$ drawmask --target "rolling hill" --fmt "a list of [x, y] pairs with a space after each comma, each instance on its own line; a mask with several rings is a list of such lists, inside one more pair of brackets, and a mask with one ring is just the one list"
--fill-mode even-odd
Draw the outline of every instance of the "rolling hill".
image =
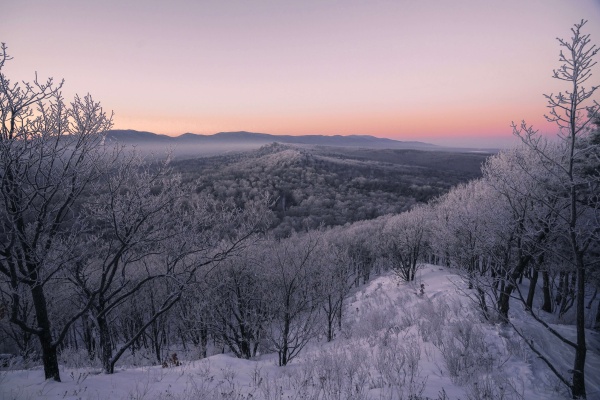
[[302, 135], [298, 136], [286, 135], [275, 135], [242, 131], [234, 132], [221, 132], [211, 135], [206, 135], [187, 133], [177, 136], [169, 136], [142, 131], [128, 130], [109, 130], [106, 136], [108, 141], [136, 147], [139, 151], [146, 153], [161, 154], [169, 150], [174, 157], [191, 157], [221, 154], [233, 151], [242, 151], [255, 149], [273, 142], [303, 146], [326, 146], [351, 149], [421, 150], [426, 151], [484, 151], [490, 153], [496, 151], [492, 149], [470, 149], [446, 147], [415, 141], [402, 141], [365, 135], [332, 136], [320, 135]]

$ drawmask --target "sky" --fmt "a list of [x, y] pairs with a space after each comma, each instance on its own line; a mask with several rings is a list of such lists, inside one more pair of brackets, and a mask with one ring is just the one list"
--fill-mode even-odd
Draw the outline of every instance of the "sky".
[[[368, 135], [454, 146], [505, 147], [515, 143], [510, 124], [524, 119], [543, 133], [554, 134], [557, 130], [542, 117], [547, 110], [543, 94], [565, 90], [565, 85], [551, 78], [553, 68], [559, 68], [557, 37], [570, 38], [570, 28], [582, 19], [589, 20], [583, 32], [591, 34], [592, 42], [600, 44], [600, 0], [412, 0], [304, 0], [300, 1], [266, 0], [163, 1], [153, 0], [22, 0], [3, 3], [0, 27], [0, 41], [7, 43], [12, 60], [4, 69], [9, 79], [31, 81], [37, 72], [39, 77], [65, 78], [64, 97], [89, 93], [114, 115], [114, 127], [174, 135], [189, 132], [203, 134], [240, 130], [276, 134]], [[600, 84], [597, 71], [593, 83]]]

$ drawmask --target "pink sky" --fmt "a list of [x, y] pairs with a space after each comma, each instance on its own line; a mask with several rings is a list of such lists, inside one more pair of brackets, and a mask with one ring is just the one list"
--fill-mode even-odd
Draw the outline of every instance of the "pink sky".
[[554, 130], [542, 119], [546, 109], [543, 94], [563, 88], [550, 77], [553, 68], [559, 67], [557, 37], [568, 38], [572, 24], [584, 18], [589, 20], [585, 30], [600, 45], [600, 0], [509, 0], [501, 1], [459, 0], [381, 1], [285, 0], [141, 1], [107, 0], [98, 1], [24, 0], [3, 4], [0, 40], [7, 43], [14, 60], [5, 68], [9, 78], [31, 80], [37, 70], [40, 77], [66, 78], [65, 97], [89, 92], [107, 108], [115, 112], [115, 128], [143, 130], [172, 135], [188, 132], [210, 134], [222, 131], [243, 130], [276, 134], [362, 134], [456, 146], [504, 146], [514, 142], [509, 122], [525, 119], [543, 131]]

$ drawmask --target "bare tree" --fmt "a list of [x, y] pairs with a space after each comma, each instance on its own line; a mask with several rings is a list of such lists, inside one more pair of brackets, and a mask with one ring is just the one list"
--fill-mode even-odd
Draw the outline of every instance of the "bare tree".
[[[199, 196], [185, 196], [177, 176], [160, 166], [153, 172], [148, 171], [152, 166], [136, 166], [137, 172], [122, 164], [123, 172], [110, 174], [106, 197], [100, 196], [93, 209], [94, 221], [103, 227], [93, 239], [98, 244], [93, 254], [101, 255], [71, 268], [71, 278], [84, 302], [92, 302], [92, 315], [99, 332], [102, 362], [106, 373], [113, 373], [115, 365], [124, 352], [150, 328], [156, 330], [156, 324], [182, 297], [187, 289], [209, 273], [212, 265], [226, 259], [234, 252], [247, 244], [246, 240], [260, 229], [266, 218], [266, 204], [249, 204], [243, 209]], [[109, 315], [116, 313], [125, 303], [139, 300], [147, 302], [148, 306], [140, 324], [130, 337], [113, 349], [109, 326]], [[155, 340], [156, 360], [161, 361], [160, 348]]]
[[433, 206], [434, 214], [436, 219], [435, 228], [431, 230], [431, 247], [448, 266], [456, 267], [469, 289], [462, 292], [476, 302], [486, 319], [493, 317], [490, 302], [497, 303], [499, 284], [506, 272], [505, 266], [510, 265], [512, 252], [511, 226], [512, 222], [508, 217], [505, 205], [485, 180], [480, 179], [456, 187], [436, 201]]
[[416, 277], [416, 272], [420, 261], [421, 262], [427, 247], [427, 240], [429, 233], [430, 209], [426, 206], [418, 206], [409, 211], [390, 217], [384, 227], [381, 236], [381, 242], [384, 247], [383, 251], [387, 258], [391, 262], [393, 271], [403, 280], [407, 282], [414, 281]]
[[265, 332], [266, 325], [269, 320], [268, 309], [268, 293], [271, 289], [267, 286], [268, 278], [253, 258], [250, 250], [221, 264], [209, 278], [209, 282], [214, 288], [207, 294], [213, 298], [208, 300], [212, 312], [211, 332], [220, 340], [234, 353], [236, 357], [248, 359], [256, 355]]
[[[77, 261], [78, 251], [71, 251], [77, 247], [79, 233], [86, 228], [78, 210], [78, 201], [91, 183], [97, 179], [104, 155], [102, 150], [103, 132], [111, 127], [112, 119], [89, 95], [82, 98], [77, 95], [69, 105], [65, 103], [60, 92], [63, 83], [56, 84], [51, 78], [44, 83], [36, 79], [31, 83], [11, 83], [2, 70], [10, 59], [6, 45], [2, 43], [0, 57], [0, 234], [0, 271], [9, 281], [11, 289], [9, 305], [10, 321], [26, 331], [38, 337], [42, 351], [45, 377], [60, 380], [57, 358], [57, 348], [65, 337], [71, 325], [89, 309], [90, 303], [85, 303], [71, 313], [61, 326], [52, 326], [49, 316], [49, 307], [46, 289], [48, 282], [54, 279], [66, 265]], [[20, 312], [23, 300], [20, 285], [28, 286], [35, 313], [35, 323], [25, 320]]]
[[345, 241], [345, 235], [348, 228], [338, 228], [327, 232], [325, 236], [325, 240], [319, 244], [318, 269], [316, 272], [319, 284], [318, 286], [319, 292], [318, 296], [321, 300], [321, 309], [323, 310], [327, 326], [327, 341], [333, 341], [337, 323], [337, 329], [341, 329], [342, 325], [343, 302], [353, 286], [354, 282], [353, 274], [357, 271], [353, 263], [354, 261], [350, 255], [349, 246]]
[[[560, 224], [559, 233], [570, 248], [569, 253], [556, 252], [552, 253], [572, 267], [576, 275], [576, 319], [577, 337], [575, 343], [571, 343], [575, 350], [575, 355], [571, 383], [566, 382], [570, 388], [574, 398], [586, 398], [585, 377], [585, 363], [587, 350], [585, 335], [585, 293], [586, 277], [594, 262], [589, 258], [591, 246], [598, 241], [600, 230], [599, 218], [598, 195], [600, 180], [597, 173], [583, 175], [580, 166], [586, 159], [598, 157], [599, 146], [591, 140], [586, 140], [590, 133], [593, 123], [598, 116], [600, 105], [591, 99], [598, 86], [583, 87], [591, 76], [598, 48], [590, 43], [590, 36], [581, 32], [587, 21], [582, 20], [571, 29], [572, 35], [570, 40], [557, 39], [561, 47], [560, 62], [564, 64], [553, 72], [553, 77], [566, 83], [569, 87], [562, 93], [545, 95], [550, 112], [545, 118], [559, 127], [560, 152], [557, 157], [549, 149], [547, 142], [530, 126], [523, 122], [519, 125], [513, 124], [513, 130], [516, 135], [543, 160], [553, 167], [546, 172], [553, 175], [559, 183], [556, 187], [548, 187], [549, 191], [557, 191], [561, 201], [556, 205], [547, 204], [554, 209]], [[537, 201], [548, 203], [547, 199], [538, 197]]]
[[[117, 147], [105, 145], [103, 133], [112, 126], [112, 120], [90, 96], [76, 98], [67, 106], [60, 94], [62, 83], [55, 85], [54, 81], [12, 84], [2, 71], [9, 58], [4, 43], [0, 55], [0, 209], [0, 272], [3, 277], [2, 298], [8, 309], [9, 320], [23, 331], [39, 337], [46, 378], [60, 380], [57, 351], [70, 329], [81, 316], [88, 315], [99, 333], [101, 357], [106, 372], [112, 372], [119, 357], [180, 300], [186, 288], [202, 276], [201, 269], [229, 256], [268, 221], [266, 200], [240, 208], [230, 201], [216, 201], [189, 193], [168, 167], [167, 162], [150, 165]], [[162, 290], [151, 292], [149, 298], [153, 303], [152, 311], [134, 325], [124, 341], [114, 349], [108, 317], [139, 294], [148, 293], [148, 286], [160, 280]], [[32, 304], [35, 318], [24, 312], [28, 301]]]
[[518, 280], [522, 278], [527, 268], [534, 267], [527, 304], [528, 309], [532, 309], [533, 294], [537, 281], [537, 274], [545, 259], [545, 249], [552, 240], [556, 221], [556, 217], [552, 207], [531, 200], [544, 195], [547, 199], [547, 204], [554, 206], [557, 201], [557, 197], [550, 197], [539, 182], [540, 176], [546, 176], [546, 182], [550, 183], [551, 178], [546, 173], [549, 166], [540, 162], [530, 148], [522, 147], [503, 152], [489, 158], [483, 168], [484, 179], [490, 186], [492, 197], [498, 198], [495, 214], [501, 218], [495, 218], [493, 224], [497, 244], [486, 252], [494, 260], [495, 286], [498, 292], [497, 299], [497, 310], [503, 319], [508, 319], [509, 301], [516, 287]]
[[[9, 281], [0, 278], [0, 308], [3, 310], [0, 313], [0, 331], [2, 334], [0, 340], [3, 344], [2, 352], [10, 351], [8, 347], [12, 344], [18, 350], [18, 354], [26, 360], [35, 353], [35, 341], [36, 337], [29, 331], [23, 330], [18, 326], [10, 322], [7, 317], [8, 307], [6, 307], [10, 302], [12, 289]], [[21, 300], [17, 307], [18, 319], [25, 321], [29, 325], [33, 325], [34, 313], [33, 306], [30, 299], [30, 296], [25, 286], [19, 286], [17, 290], [21, 291], [19, 297]]]
[[271, 349], [278, 353], [280, 366], [284, 366], [299, 354], [306, 345], [315, 335], [318, 319], [319, 303], [316, 274], [314, 268], [316, 264], [315, 256], [319, 241], [318, 237], [313, 233], [302, 236], [296, 235], [288, 239], [272, 243], [265, 258], [265, 268], [268, 272], [268, 283], [271, 289], [269, 301], [271, 318], [267, 335]]
[[[166, 286], [168, 280], [174, 280], [186, 270], [179, 267], [187, 261], [185, 257], [191, 252], [187, 245], [189, 241], [181, 238], [187, 233], [191, 234], [190, 217], [186, 218], [187, 212], [178, 212], [183, 192], [177, 178], [163, 165], [152, 170], [136, 157], [128, 157], [95, 182], [96, 196], [88, 201], [84, 208], [84, 217], [94, 225], [87, 235], [86, 257], [66, 267], [68, 279], [76, 289], [82, 303], [91, 305], [90, 315], [99, 334], [100, 357], [106, 372], [111, 373], [118, 358], [113, 356], [113, 342], [110, 335], [109, 316], [127, 300], [133, 298], [151, 282], [159, 280]], [[156, 319], [170, 308], [179, 296], [171, 292], [152, 318]]]
[[[471, 278], [477, 274], [484, 248], [484, 234], [486, 230], [486, 221], [480, 217], [485, 210], [481, 206], [488, 195], [486, 184], [479, 180], [463, 185], [459, 185], [434, 203], [436, 214], [436, 228], [432, 230], [431, 240], [434, 247], [450, 265], [464, 269]], [[469, 285], [473, 285], [472, 280]]]
[[204, 358], [207, 356], [209, 339], [212, 333], [214, 317], [213, 309], [214, 299], [213, 293], [217, 290], [212, 284], [211, 278], [201, 281], [195, 282], [178, 304], [176, 312], [172, 316], [177, 331], [183, 347], [187, 349], [189, 341], [198, 352], [199, 358]]
[[375, 264], [377, 258], [378, 246], [374, 244], [372, 238], [375, 237], [383, 224], [383, 218], [373, 221], [362, 221], [354, 223], [344, 230], [343, 241], [347, 249], [351, 264], [353, 268], [352, 274], [354, 277], [354, 286], [359, 286], [362, 278], [362, 283], [365, 284], [370, 280]]

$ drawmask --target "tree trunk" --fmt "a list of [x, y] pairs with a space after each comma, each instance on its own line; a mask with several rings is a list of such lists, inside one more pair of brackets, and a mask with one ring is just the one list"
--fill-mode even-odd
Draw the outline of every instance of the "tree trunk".
[[370, 278], [371, 268], [370, 264], [365, 264], [364, 266], [363, 264], [362, 274], [363, 280], [363, 284], [367, 284], [369, 282]]
[[576, 251], [577, 265], [577, 277], [576, 310], [577, 345], [575, 356], [573, 371], [573, 381], [572, 394], [574, 399], [586, 399], [585, 376], [585, 363], [587, 350], [585, 336], [585, 317], [584, 313], [585, 309], [585, 266], [582, 253]]
[[557, 293], [555, 298], [555, 302], [557, 306], [560, 306], [563, 300], [564, 294], [566, 290], [566, 276], [565, 272], [560, 272], [559, 275], [559, 280], [557, 289]]
[[551, 313], [552, 311], [552, 295], [550, 285], [550, 280], [549, 275], [547, 271], [542, 271], [543, 285], [543, 304], [541, 309], [546, 312]]
[[284, 316], [284, 323], [283, 338], [282, 336], [283, 342], [281, 348], [279, 352], [279, 366], [283, 366], [287, 365], [288, 349], [288, 339], [290, 328], [290, 318], [288, 313], [286, 312]]
[[42, 358], [44, 369], [45, 379], [52, 379], [58, 382], [61, 382], [57, 353], [57, 349], [53, 342], [51, 327], [48, 315], [47, 304], [44, 291], [43, 286], [39, 285], [31, 286], [32, 299], [34, 304], [37, 324], [39, 331], [38, 336], [42, 352]]
[[112, 346], [109, 327], [105, 317], [103, 315], [96, 318], [98, 328], [99, 332], [99, 342], [101, 354], [101, 360], [103, 368], [105, 373], [110, 374], [114, 372], [111, 367], [112, 351]]
[[250, 343], [252, 339], [252, 330], [246, 326], [242, 321], [239, 326], [240, 332], [240, 336], [239, 340], [240, 344], [240, 352], [244, 359], [250, 359], [252, 356], [252, 347]]
[[92, 328], [90, 322], [85, 315], [82, 319], [83, 331], [82, 335], [84, 342], [90, 361], [93, 361], [96, 356], [96, 344]]
[[512, 293], [515, 288], [514, 284], [527, 266], [531, 260], [531, 256], [526, 256], [520, 258], [518, 263], [510, 276], [507, 277], [508, 281], [506, 285], [501, 292], [499, 297], [497, 306], [500, 316], [506, 320], [508, 320], [509, 303], [510, 297]]
[[205, 323], [201, 323], [200, 334], [201, 358], [206, 358], [207, 356], [208, 334], [208, 329]]
[[489, 321], [489, 311], [486, 300], [485, 295], [485, 291], [478, 286], [477, 289], [479, 299], [480, 307], [481, 307], [484, 314], [485, 319]]
[[589, 301], [587, 306], [585, 307], [590, 310], [593, 303], [597, 296], [598, 292], [598, 288], [596, 288], [592, 297]]
[[530, 310], [533, 308], [533, 302], [537, 283], [539, 274], [537, 268], [533, 268], [533, 272], [530, 280], [530, 284], [527, 297], [526, 304], [527, 309]]
[[333, 339], [333, 330], [335, 315], [335, 311], [333, 307], [332, 295], [328, 295], [328, 299], [327, 320], [328, 325], [327, 328], [327, 342], [331, 342]]
[[344, 295], [340, 293], [340, 297], [339, 302], [340, 300], [340, 305], [338, 308], [338, 318], [337, 316], [338, 324], [338, 329], [341, 330], [342, 326], [342, 320], [343, 314], [342, 316], [343, 310], [343, 305]]
[[162, 345], [161, 340], [160, 329], [157, 321], [154, 321], [151, 326], [151, 340], [153, 349], [157, 362], [157, 364], [161, 364], [163, 360], [162, 359]]

